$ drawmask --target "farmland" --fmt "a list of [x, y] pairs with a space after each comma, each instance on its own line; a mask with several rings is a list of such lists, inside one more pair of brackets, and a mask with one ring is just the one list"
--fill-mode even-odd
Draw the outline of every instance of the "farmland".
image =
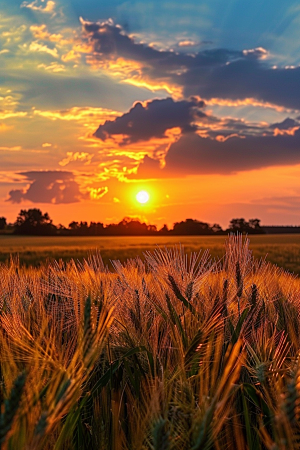
[[[264, 450], [268, 449], [299, 450], [299, 431], [300, 322], [299, 317], [300, 281], [271, 264], [253, 258], [247, 239], [232, 237], [227, 241], [222, 265], [211, 263], [208, 252], [187, 258], [181, 249], [146, 251], [144, 262], [138, 259], [122, 264], [116, 262], [109, 272], [97, 255], [82, 263], [72, 261], [67, 264], [54, 263], [37, 267], [18, 266], [16, 262], [0, 265], [0, 404], [0, 443], [2, 449], [61, 450], [192, 450], [209, 449]], [[262, 242], [256, 242], [258, 251]]]
[[[154, 250], [157, 246], [162, 248], [182, 245], [186, 253], [207, 249], [209, 250], [213, 258], [221, 258], [224, 254], [225, 249], [224, 244], [227, 237], [221, 236], [201, 236], [143, 237], [32, 237], [0, 235], [0, 263], [9, 260], [11, 254], [19, 257], [20, 263], [28, 265], [39, 265], [47, 260], [60, 259], [68, 262], [71, 258], [82, 260], [92, 253], [99, 251], [105, 264], [110, 264], [110, 260], [119, 260], [124, 263], [129, 258], [143, 257], [144, 252]], [[263, 258], [267, 256], [267, 260], [293, 273], [300, 274], [300, 235], [292, 234], [288, 235], [250, 235], [250, 248], [256, 258]]]

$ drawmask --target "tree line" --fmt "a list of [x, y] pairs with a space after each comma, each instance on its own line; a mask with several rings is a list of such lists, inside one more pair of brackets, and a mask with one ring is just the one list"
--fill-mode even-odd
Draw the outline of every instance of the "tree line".
[[0, 217], [0, 231], [20, 235], [28, 235], [51, 236], [59, 235], [64, 236], [136, 236], [159, 235], [217, 235], [228, 234], [228, 232], [237, 232], [251, 234], [262, 234], [265, 232], [258, 219], [251, 219], [247, 221], [243, 218], [236, 218], [231, 220], [227, 229], [223, 230], [219, 224], [210, 224], [194, 219], [189, 218], [183, 221], [174, 223], [171, 229], [166, 225], [159, 229], [154, 225], [150, 225], [133, 218], [126, 217], [118, 223], [114, 223], [105, 225], [101, 222], [79, 222], [73, 221], [66, 227], [60, 224], [55, 226], [48, 213], [43, 213], [40, 209], [34, 208], [33, 209], [21, 210], [18, 215], [16, 221], [12, 224], [8, 224], [5, 217]]

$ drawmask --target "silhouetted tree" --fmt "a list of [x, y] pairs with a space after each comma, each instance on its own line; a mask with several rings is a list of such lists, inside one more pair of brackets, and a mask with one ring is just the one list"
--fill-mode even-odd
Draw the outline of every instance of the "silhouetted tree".
[[162, 235], [166, 235], [169, 234], [169, 230], [167, 225], [165, 223], [162, 228], [157, 232]]
[[237, 232], [251, 234], [255, 234], [266, 233], [260, 225], [260, 220], [258, 219], [250, 219], [248, 223], [244, 218], [241, 218], [237, 219], [231, 219], [229, 227], [229, 231], [233, 232]]
[[7, 223], [6, 218], [4, 217], [0, 217], [0, 230], [2, 230], [6, 227]]
[[211, 227], [212, 232], [216, 234], [222, 234], [223, 232], [223, 231], [222, 227], [218, 224], [213, 224]]
[[82, 222], [84, 221], [78, 222], [74, 221], [69, 224], [70, 233], [73, 235], [85, 235], [83, 236], [89, 235], [91, 234], [90, 229], [87, 222], [86, 221]]
[[79, 234], [81, 235], [85, 235], [89, 234], [88, 231], [88, 224], [87, 222], [83, 222], [81, 221], [79, 225]]
[[69, 229], [73, 231], [78, 230], [79, 226], [79, 222], [75, 221], [72, 221], [68, 226]]
[[157, 229], [155, 225], [147, 225], [146, 223], [142, 223], [138, 220], [129, 218], [130, 217], [125, 217], [122, 221], [117, 224], [110, 224], [106, 226], [105, 231], [105, 235], [114, 235], [112, 236], [121, 235], [119, 236], [126, 235], [137, 236], [142, 235], [157, 234]]
[[99, 222], [90, 222], [89, 230], [89, 234], [91, 235], [100, 236], [104, 234], [104, 227], [103, 223]]
[[179, 235], [199, 235], [212, 234], [212, 231], [208, 223], [198, 221], [198, 220], [191, 219], [189, 218], [184, 221], [180, 222], [176, 222], [174, 225], [173, 230], [171, 230], [172, 234]]
[[257, 219], [250, 219], [249, 222], [249, 226], [252, 231], [253, 229], [253, 233], [263, 233], [265, 232], [262, 228], [260, 224], [261, 220], [256, 218]]
[[56, 234], [56, 228], [53, 224], [52, 221], [47, 213], [43, 214], [40, 209], [33, 208], [28, 210], [21, 210], [14, 225], [15, 227], [14, 234], [37, 235], [52, 235]]
[[231, 220], [229, 226], [229, 231], [236, 233], [236, 232], [243, 233], [248, 233], [249, 231], [249, 223], [243, 218], [237, 218]]

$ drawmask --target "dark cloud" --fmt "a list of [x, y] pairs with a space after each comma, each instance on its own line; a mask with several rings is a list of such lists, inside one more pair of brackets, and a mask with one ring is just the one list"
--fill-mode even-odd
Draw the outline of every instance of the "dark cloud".
[[84, 31], [87, 33], [89, 41], [92, 44], [94, 52], [100, 56], [108, 58], [121, 57], [143, 63], [154, 68], [167, 70], [178, 69], [187, 67], [208, 66], [220, 64], [245, 56], [242, 52], [223, 49], [206, 50], [193, 55], [175, 52], [171, 50], [164, 51], [158, 50], [151, 46], [137, 42], [125, 33], [121, 26], [115, 25], [110, 21], [106, 21], [102, 23], [94, 23], [81, 20]]
[[178, 140], [170, 145], [165, 159], [166, 165], [162, 170], [158, 160], [146, 156], [138, 168], [138, 178], [207, 173], [218, 173], [223, 174], [269, 166], [300, 163], [300, 131], [296, 129], [300, 124], [294, 119], [288, 118], [282, 122], [271, 125], [246, 123], [246, 121], [228, 118], [219, 119], [203, 112], [203, 104], [198, 104], [196, 99], [206, 99], [217, 98], [233, 100], [252, 98], [260, 102], [266, 102], [292, 109], [300, 109], [300, 67], [294, 68], [288, 67], [274, 68], [268, 63], [266, 50], [261, 48], [239, 51], [224, 49], [208, 49], [192, 54], [167, 50], [161, 51], [152, 46], [138, 42], [119, 26], [110, 21], [101, 23], [82, 22], [86, 38], [93, 49], [93, 57], [101, 61], [114, 60], [121, 58], [140, 63], [139, 72], [133, 64], [134, 76], [139, 76], [143, 79], [182, 87], [186, 100], [176, 102], [170, 98], [162, 100], [149, 101], [146, 105], [138, 103], [127, 113], [113, 121], [108, 121], [99, 127], [94, 135], [103, 140], [114, 135], [123, 136], [123, 144], [164, 136], [166, 131], [173, 127], [180, 127], [183, 133]]
[[14, 203], [20, 203], [23, 201], [28, 200], [34, 203], [46, 203], [59, 204], [76, 203], [86, 196], [80, 192], [78, 183], [74, 180], [74, 176], [71, 172], [61, 171], [33, 171], [29, 172], [24, 172], [20, 173], [30, 184], [28, 188], [12, 190], [9, 193], [9, 197], [7, 201]]
[[218, 98], [235, 100], [247, 98], [254, 98], [258, 100], [271, 103], [289, 108], [300, 109], [300, 93], [299, 89], [300, 77], [300, 68], [281, 68], [273, 69], [267, 66], [265, 62], [247, 57], [224, 65], [220, 65], [209, 71], [199, 67], [190, 70], [177, 77], [179, 83], [183, 85], [185, 95], [200, 95], [205, 99], [217, 97]]
[[260, 136], [248, 136], [243, 139], [239, 137], [233, 137], [223, 141], [207, 138], [202, 138], [195, 133], [191, 133], [183, 136], [176, 142], [171, 145], [165, 159], [166, 164], [164, 169], [159, 169], [159, 162], [148, 157], [140, 164], [137, 175], [139, 178], [162, 177], [173, 177], [191, 174], [228, 174], [240, 171], [255, 169], [269, 166], [295, 164], [300, 163], [300, 129], [294, 135]]
[[300, 109], [300, 67], [292, 68], [272, 68], [265, 59], [268, 52], [261, 48], [239, 51], [224, 49], [205, 50], [194, 54], [189, 54], [170, 51], [160, 51], [148, 45], [136, 42], [133, 38], [127, 35], [121, 27], [110, 22], [96, 23], [82, 21], [83, 28], [92, 47], [94, 56], [101, 60], [114, 59], [120, 57], [141, 63], [141, 77], [177, 84], [182, 87], [185, 96], [198, 95], [205, 99], [214, 98], [231, 99], [235, 100], [253, 97], [258, 100], [272, 103], [289, 108]]
[[175, 127], [179, 127], [183, 134], [189, 132], [197, 130], [193, 122], [198, 118], [207, 116], [199, 109], [204, 108], [204, 102], [193, 98], [187, 101], [175, 101], [171, 98], [150, 101], [143, 105], [137, 102], [130, 111], [111, 121], [107, 121], [97, 129], [94, 135], [104, 141], [109, 137], [116, 135], [124, 135], [122, 143], [127, 144], [143, 140], [145, 141], [155, 137], [162, 138], [167, 130]]
[[270, 126], [271, 129], [287, 130], [295, 127], [299, 127], [300, 125], [299, 121], [295, 120], [291, 118], [286, 118], [285, 120], [279, 123], [275, 123], [271, 125]]

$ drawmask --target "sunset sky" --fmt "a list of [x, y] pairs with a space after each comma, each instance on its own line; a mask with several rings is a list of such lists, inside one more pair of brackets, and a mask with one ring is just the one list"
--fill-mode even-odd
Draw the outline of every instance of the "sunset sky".
[[[189, 218], [226, 226], [233, 217], [260, 218], [263, 224], [300, 224], [300, 8], [298, 0], [171, 0], [58, 0], [0, 1], [0, 215], [14, 222], [20, 209], [37, 208], [49, 213], [55, 224], [67, 224], [73, 220], [118, 222], [127, 215], [160, 226]], [[150, 201], [140, 205], [135, 195], [142, 189], [150, 194]]]

